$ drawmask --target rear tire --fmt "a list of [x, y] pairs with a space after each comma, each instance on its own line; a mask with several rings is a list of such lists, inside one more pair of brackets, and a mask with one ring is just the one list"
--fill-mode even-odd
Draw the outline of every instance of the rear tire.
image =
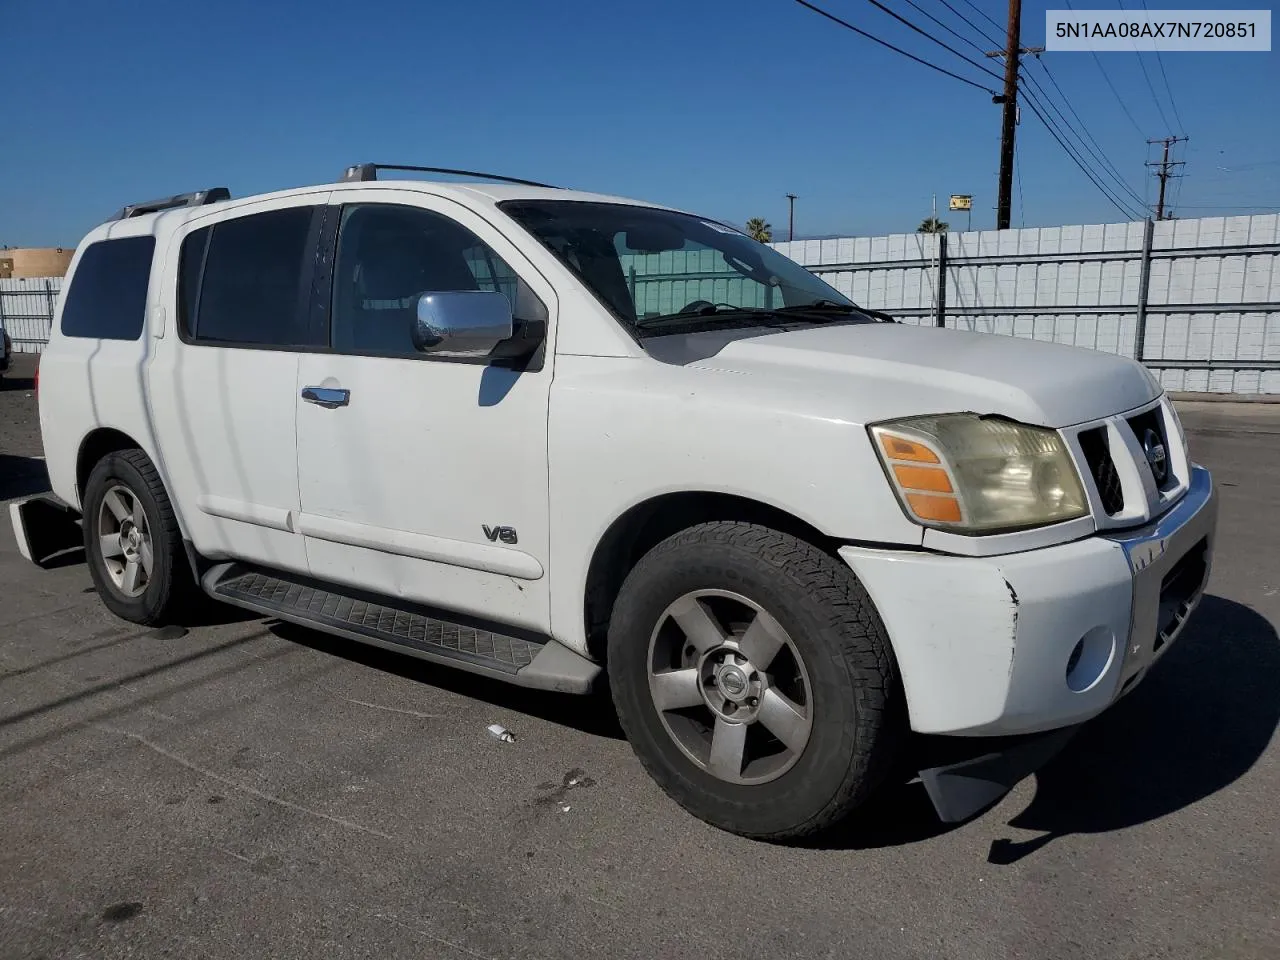
[[82, 506], [85, 547], [92, 580], [104, 604], [119, 617], [145, 626], [170, 623], [198, 597], [174, 511], [155, 467], [143, 451], [132, 449], [109, 453], [94, 466], [86, 483]]
[[689, 528], [663, 541], [642, 558], [623, 583], [612, 614], [608, 639], [608, 671], [620, 722], [642, 764], [669, 796], [692, 814], [722, 829], [759, 839], [786, 840], [817, 833], [847, 816], [873, 792], [893, 765], [907, 733], [903, 700], [886, 631], [866, 591], [847, 567], [809, 543], [765, 527], [739, 522], [712, 522]]

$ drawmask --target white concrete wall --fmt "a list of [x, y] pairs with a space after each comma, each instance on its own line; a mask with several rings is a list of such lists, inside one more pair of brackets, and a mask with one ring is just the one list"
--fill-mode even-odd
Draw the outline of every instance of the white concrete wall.
[[[1249, 361], [1280, 364], [1280, 215], [1164, 221], [1154, 225], [1144, 360], [1158, 364], [1160, 380], [1171, 390], [1280, 394], [1280, 369], [1244, 369]], [[1143, 222], [956, 233], [948, 234], [947, 326], [1049, 340], [1134, 356], [1144, 226]], [[907, 233], [882, 237], [780, 242], [773, 245], [864, 306], [898, 314], [905, 322], [932, 323], [938, 275], [936, 237]], [[1242, 369], [1208, 369], [1164, 364], [1177, 360], [1238, 362]]]
[[[1144, 361], [1169, 364], [1156, 370], [1167, 389], [1203, 392], [1280, 393], [1280, 369], [1247, 369], [1249, 361], [1280, 364], [1280, 215], [1164, 221], [1154, 224]], [[947, 325], [986, 332], [1044, 339], [1134, 356], [1144, 223], [1136, 222], [948, 234]], [[774, 243], [775, 248], [809, 268], [858, 303], [897, 314], [906, 323], [932, 323], [938, 276], [938, 238], [920, 233]], [[666, 277], [694, 269], [719, 273], [725, 265], [663, 256], [630, 258], [642, 311], [661, 312], [694, 298], [723, 299], [733, 280], [672, 281]], [[46, 284], [57, 296], [62, 278], [0, 279], [0, 315], [18, 352], [38, 352], [49, 334], [50, 312]], [[1237, 362], [1240, 369], [1210, 369], [1176, 365], [1177, 360]]]

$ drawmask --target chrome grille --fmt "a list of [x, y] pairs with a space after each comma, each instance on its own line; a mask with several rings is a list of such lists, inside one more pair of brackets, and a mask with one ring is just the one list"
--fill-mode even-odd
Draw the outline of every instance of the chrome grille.
[[[1076, 425], [1064, 431], [1073, 446], [1076, 463], [1082, 480], [1089, 488], [1095, 521], [1100, 529], [1117, 529], [1145, 523], [1162, 514], [1186, 493], [1190, 480], [1190, 462], [1178, 427], [1177, 414], [1166, 396], [1139, 409]], [[1163, 476], [1158, 476], [1159, 448], [1164, 448]]]
[[1141, 448], [1145, 448], [1147, 435], [1152, 433], [1165, 452], [1166, 473], [1162, 479], [1152, 471], [1153, 478], [1160, 490], [1166, 490], [1175, 485], [1177, 480], [1167, 466], [1169, 462], [1168, 457], [1169, 444], [1161, 411], [1158, 407], [1129, 418], [1127, 422]]
[[1097, 488], [1103, 509], [1110, 516], [1114, 516], [1124, 508], [1124, 496], [1121, 481], [1111, 454], [1106, 427], [1097, 427], [1092, 429], [1083, 431], [1079, 434], [1079, 442], [1091, 475]]

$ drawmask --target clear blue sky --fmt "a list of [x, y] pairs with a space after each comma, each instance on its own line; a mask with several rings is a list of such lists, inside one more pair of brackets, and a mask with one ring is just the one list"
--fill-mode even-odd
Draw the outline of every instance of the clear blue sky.
[[[987, 95], [890, 53], [787, 0], [724, 0], [412, 2], [408, 0], [168, 0], [7, 2], [0, 39], [6, 96], [0, 140], [0, 244], [68, 245], [123, 203], [219, 184], [241, 195], [335, 178], [347, 163], [368, 160], [476, 168], [664, 202], [740, 223], [758, 214], [785, 230], [787, 192], [797, 193], [797, 233], [862, 235], [911, 230], [929, 211], [931, 194], [973, 193], [975, 228], [993, 225], [1000, 112]], [[1178, 211], [1188, 216], [1280, 208], [1280, 53], [1167, 53], [1163, 58], [1183, 132], [1191, 135]], [[1025, 108], [1019, 133], [1021, 197], [1015, 188], [1013, 226], [1124, 220], [1079, 171]], [[1046, 54], [1049, 68], [1109, 158], [1141, 193], [1147, 148], [1087, 53]], [[1135, 54], [1099, 54], [1145, 136], [1163, 135], [1176, 125], [1155, 57], [1143, 57], [1170, 124], [1162, 121]], [[985, 82], [989, 79], [861, 0], [816, 0], [821, 6], [929, 59]], [[1045, 3], [1027, 0], [1022, 42], [1043, 45]], [[994, 67], [899, 0], [883, 2]], [[937, 0], [914, 1], [987, 46]], [[1001, 0], [972, 0], [998, 22], [1005, 20]], [[998, 31], [961, 0], [949, 1], [992, 35]], [[1039, 65], [1029, 71], [1052, 90]]]

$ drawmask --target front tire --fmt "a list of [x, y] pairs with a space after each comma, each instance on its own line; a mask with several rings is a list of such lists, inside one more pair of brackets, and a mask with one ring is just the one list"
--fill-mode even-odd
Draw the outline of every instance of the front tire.
[[623, 583], [610, 620], [607, 668], [620, 721], [641, 763], [671, 798], [696, 816], [720, 828], [761, 839], [793, 839], [821, 831], [847, 816], [876, 788], [893, 763], [906, 730], [902, 699], [887, 634], [867, 593], [848, 568], [809, 543], [765, 527], [739, 522], [712, 522], [689, 528], [663, 541], [642, 558]]
[[174, 511], [154, 465], [142, 450], [133, 449], [109, 453], [94, 466], [86, 483], [82, 506], [85, 546], [91, 577], [104, 604], [117, 616], [145, 626], [172, 623], [177, 613], [197, 595]]

